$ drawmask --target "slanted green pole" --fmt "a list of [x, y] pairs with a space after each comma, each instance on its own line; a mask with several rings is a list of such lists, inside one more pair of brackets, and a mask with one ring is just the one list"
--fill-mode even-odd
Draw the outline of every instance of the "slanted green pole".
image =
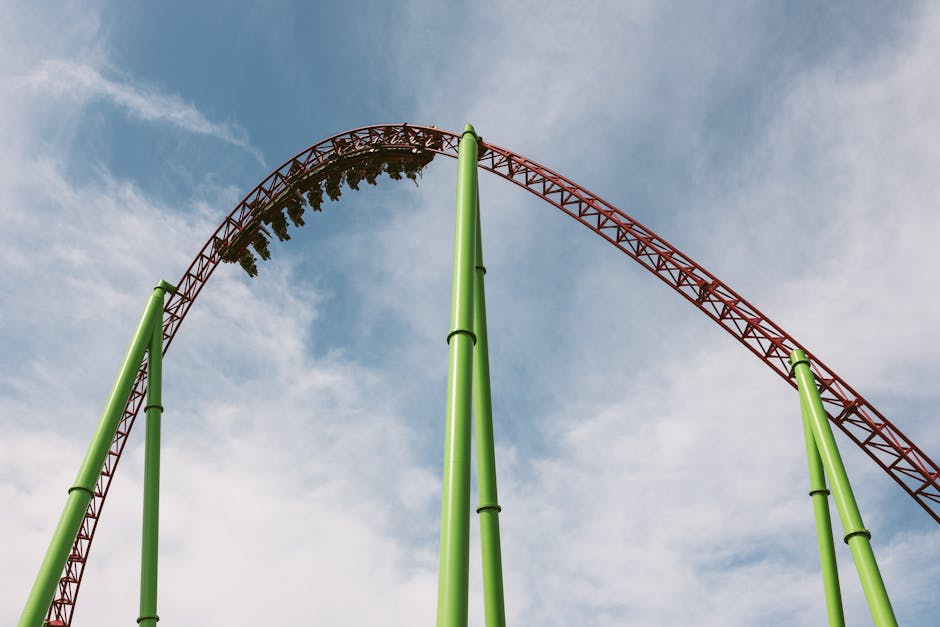
[[486, 627], [505, 627], [505, 615], [498, 513], [502, 510], [498, 503], [492, 409], [489, 366], [484, 282], [485, 268], [483, 264], [481, 223], [478, 196], [475, 204], [476, 222], [476, 256], [473, 306], [474, 310], [474, 331], [476, 338], [473, 360], [473, 400], [479, 505], [476, 510], [480, 519], [485, 619]]
[[865, 529], [860, 513], [810, 368], [809, 360], [802, 350], [797, 349], [790, 353], [790, 362], [794, 371], [803, 404], [806, 409], [815, 442], [832, 489], [834, 498], [845, 532], [844, 540], [850, 547], [874, 623], [876, 627], [897, 627], [897, 622], [870, 544], [871, 533]]
[[89, 503], [93, 495], [98, 477], [118, 426], [145, 352], [150, 342], [153, 325], [161, 321], [163, 297], [166, 292], [173, 292], [176, 288], [162, 280], [155, 289], [140, 320], [92, 440], [73, 486], [69, 489], [67, 501], [18, 623], [18, 627], [40, 627], [53, 600], [57, 584], [62, 573]]
[[828, 501], [829, 490], [827, 489], [822, 462], [813, 434], [809, 412], [801, 394], [801, 410], [810, 481], [810, 494], [813, 504], [817, 533], [823, 583], [827, 609], [828, 625], [832, 627], [845, 627], [844, 617], [837, 564], [832, 533], [830, 513]]
[[454, 265], [452, 295], [451, 330], [447, 337], [449, 348], [443, 478], [439, 583], [437, 627], [466, 627], [468, 619], [471, 415], [472, 362], [475, 339], [473, 332], [473, 283], [475, 252], [475, 205], [477, 181], [477, 144], [475, 130], [468, 123], [461, 138], [458, 150], [458, 171], [454, 250]]
[[153, 325], [149, 349], [146, 418], [143, 518], [141, 563], [140, 614], [137, 623], [143, 627], [156, 627], [159, 617], [157, 613], [159, 502], [160, 478], [160, 453], [162, 402], [162, 347], [163, 331], [162, 324], [157, 323]]

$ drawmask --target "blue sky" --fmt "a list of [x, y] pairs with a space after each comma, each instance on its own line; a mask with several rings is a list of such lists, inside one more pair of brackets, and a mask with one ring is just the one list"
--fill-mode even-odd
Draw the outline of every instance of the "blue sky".
[[[403, 121], [455, 129], [471, 121], [484, 138], [537, 159], [601, 195], [668, 239], [739, 291], [826, 361], [934, 458], [940, 457], [935, 320], [940, 151], [940, 12], [928, 3], [617, 3], [343, 3], [40, 3], [4, 2], [0, 34], [0, 216], [3, 222], [0, 268], [6, 280], [0, 303], [0, 495], [6, 504], [0, 624], [17, 618], [141, 307], [156, 279], [175, 281], [218, 222], [266, 173], [305, 146], [349, 127]], [[254, 281], [230, 265], [217, 272], [190, 314], [166, 360], [160, 615], [177, 625], [246, 625], [296, 621], [330, 625], [424, 625], [434, 617], [455, 163], [438, 159], [417, 187], [391, 182], [345, 195], [274, 251]], [[483, 174], [481, 189], [508, 617], [513, 625], [807, 625], [821, 622], [824, 610], [796, 395], [743, 348], [620, 253], [528, 194]], [[940, 545], [938, 526], [862, 453], [838, 436], [900, 623], [936, 625]], [[136, 431], [109, 497], [78, 606], [77, 623], [115, 624], [136, 618], [142, 438]], [[848, 623], [871, 624], [849, 554], [839, 554]], [[478, 542], [473, 535], [470, 625], [483, 625]]]

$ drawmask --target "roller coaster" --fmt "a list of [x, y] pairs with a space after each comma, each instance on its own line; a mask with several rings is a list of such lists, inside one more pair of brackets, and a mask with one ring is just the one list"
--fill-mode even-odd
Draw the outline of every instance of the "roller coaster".
[[876, 626], [897, 624], [842, 462], [830, 427], [834, 425], [861, 449], [936, 521], [940, 524], [940, 468], [894, 424], [814, 354], [735, 291], [667, 241], [613, 205], [555, 171], [520, 154], [482, 140], [469, 124], [462, 134], [427, 126], [386, 123], [336, 134], [301, 151], [268, 175], [224, 218], [174, 286], [161, 280], [150, 298], [68, 500], [19, 621], [19, 627], [66, 627], [73, 624], [76, 604], [104, 504], [138, 414], [144, 408], [147, 421], [140, 625], [155, 627], [159, 485], [160, 387], [162, 360], [189, 311], [220, 263], [237, 263], [251, 276], [258, 275], [258, 258], [269, 259], [269, 238], [290, 239], [289, 224], [302, 227], [306, 210], [321, 211], [325, 200], [338, 201], [343, 184], [356, 191], [362, 182], [374, 184], [378, 176], [414, 180], [438, 154], [458, 160], [453, 293], [445, 435], [438, 610], [438, 627], [465, 627], [467, 623], [471, 429], [476, 432], [485, 615], [487, 627], [505, 625], [488, 364], [477, 173], [482, 168], [547, 201], [632, 259], [730, 334], [752, 354], [799, 392], [829, 625], [844, 625], [828, 503], [830, 489]]

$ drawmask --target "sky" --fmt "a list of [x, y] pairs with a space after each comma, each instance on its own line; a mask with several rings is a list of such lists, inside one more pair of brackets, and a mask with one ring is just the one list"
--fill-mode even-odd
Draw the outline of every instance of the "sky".
[[[940, 223], [940, 10], [930, 2], [517, 2], [19, 2], [3, 1], [0, 25], [0, 342], [0, 530], [7, 539], [0, 574], [0, 625], [16, 621], [144, 303], [157, 280], [175, 282], [218, 223], [268, 172], [310, 144], [352, 127], [402, 121], [456, 130], [470, 121], [485, 140], [527, 155], [599, 194], [674, 244], [740, 293], [832, 367], [935, 460], [940, 458], [937, 247]], [[273, 249], [254, 280], [232, 265], [218, 269], [185, 321], [165, 361], [159, 614], [172, 625], [429, 625], [435, 615], [455, 176], [455, 161], [438, 158], [418, 184], [390, 181], [342, 197]], [[480, 182], [507, 616], [511, 626], [820, 625], [825, 614], [797, 395], [778, 376], [642, 268], [536, 197], [483, 172]], [[900, 625], [935, 626], [940, 610], [940, 528], [860, 450], [836, 433]], [[138, 425], [127, 447], [101, 520], [77, 607], [75, 625], [127, 625], [137, 614], [143, 439]], [[872, 624], [849, 553], [837, 545], [848, 625]], [[483, 626], [479, 544], [475, 523], [471, 539], [470, 625]]]

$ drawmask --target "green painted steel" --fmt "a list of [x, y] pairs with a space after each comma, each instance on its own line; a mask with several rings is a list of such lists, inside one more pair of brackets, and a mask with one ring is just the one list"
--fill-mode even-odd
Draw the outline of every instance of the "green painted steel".
[[473, 127], [467, 124], [458, 148], [458, 172], [454, 248], [451, 330], [447, 338], [449, 346], [442, 501], [437, 627], [466, 627], [468, 619], [471, 417], [472, 360], [475, 340], [473, 334], [473, 284], [475, 253], [475, 205], [477, 193], [477, 139]]
[[870, 543], [870, 532], [865, 528], [813, 376], [808, 358], [802, 350], [797, 349], [790, 353], [790, 360], [801, 396], [801, 401], [805, 406], [815, 442], [832, 489], [834, 498], [845, 532], [844, 541], [849, 545], [875, 626], [880, 627], [896, 627], [897, 622]]
[[146, 418], [146, 430], [141, 564], [140, 599], [140, 612], [137, 623], [143, 627], [156, 627], [159, 618], [157, 612], [159, 508], [161, 424], [163, 408], [162, 403], [162, 343], [163, 335], [162, 324], [153, 324], [149, 349]]
[[506, 627], [499, 527], [499, 513], [501, 509], [498, 503], [493, 420], [490, 381], [484, 282], [485, 268], [483, 263], [481, 222], [478, 196], [475, 204], [476, 222], [476, 255], [474, 291], [474, 331], [476, 338], [473, 360], [473, 400], [479, 505], [477, 511], [480, 521], [480, 531], [484, 596], [485, 623], [487, 627]]
[[139, 322], [128, 350], [74, 484], [69, 490], [67, 501], [18, 623], [18, 627], [41, 627], [53, 599], [58, 581], [62, 573], [91, 498], [100, 472], [103, 466], [145, 353], [150, 343], [152, 326], [162, 318], [163, 293], [176, 291], [174, 287], [162, 280], [154, 290]]
[[827, 489], [823, 466], [813, 433], [808, 409], [801, 394], [801, 411], [810, 480], [810, 495], [812, 499], [816, 526], [824, 591], [826, 600], [828, 623], [829, 627], [844, 627], [845, 624], [838, 571], [831, 525], [831, 520], [828, 500], [829, 490]]

